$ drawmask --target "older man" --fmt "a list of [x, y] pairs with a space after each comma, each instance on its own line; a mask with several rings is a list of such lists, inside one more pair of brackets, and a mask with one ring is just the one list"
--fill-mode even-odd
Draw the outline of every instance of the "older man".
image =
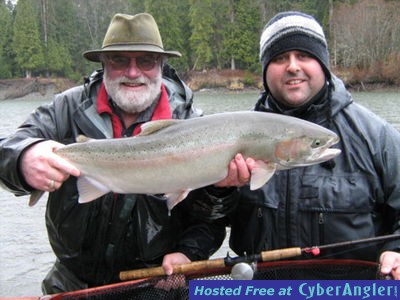
[[164, 50], [158, 27], [152, 16], [148, 14], [129, 15], [116, 14], [111, 21], [101, 49], [85, 52], [84, 57], [91, 61], [102, 63], [104, 70], [94, 72], [87, 80], [84, 85], [70, 89], [56, 96], [51, 104], [38, 107], [16, 132], [3, 140], [0, 146], [1, 163], [0, 176], [2, 185], [17, 195], [25, 195], [37, 190], [50, 192], [47, 204], [46, 221], [49, 239], [57, 259], [54, 266], [43, 282], [43, 292], [47, 294], [80, 289], [115, 282], [120, 271], [162, 264], [167, 274], [172, 274], [172, 265], [207, 258], [220, 246], [225, 234], [225, 228], [216, 221], [221, 215], [221, 209], [213, 210], [214, 203], [221, 202], [230, 190], [210, 187], [192, 192], [187, 199], [172, 209], [170, 217], [164, 199], [158, 195], [120, 194], [109, 193], [90, 203], [79, 205], [76, 178], [81, 174], [78, 170], [55, 154], [54, 150], [65, 144], [73, 143], [79, 134], [94, 138], [119, 138], [132, 136], [140, 132], [140, 124], [151, 120], [175, 118], [183, 119], [200, 116], [199, 112], [192, 107], [192, 92], [166, 63], [167, 57], [180, 57], [180, 52]]

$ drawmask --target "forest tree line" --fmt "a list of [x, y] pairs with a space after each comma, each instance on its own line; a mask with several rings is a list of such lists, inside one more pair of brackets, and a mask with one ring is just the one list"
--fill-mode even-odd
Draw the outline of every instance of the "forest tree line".
[[91, 73], [98, 66], [85, 60], [81, 54], [87, 50], [100, 48], [106, 31], [112, 17], [116, 13], [136, 14], [142, 12], [150, 12], [157, 21], [163, 40], [165, 49], [181, 51], [183, 57], [169, 61], [180, 72], [196, 71], [215, 69], [238, 69], [253, 72], [259, 72], [259, 39], [261, 31], [268, 20], [279, 11], [296, 10], [313, 15], [323, 26], [328, 41], [332, 67], [342, 75], [354, 80], [400, 84], [400, 0], [168, 0], [20, 0], [16, 1], [0, 0], [0, 79], [35, 76], [50, 77], [66, 77], [77, 80]]

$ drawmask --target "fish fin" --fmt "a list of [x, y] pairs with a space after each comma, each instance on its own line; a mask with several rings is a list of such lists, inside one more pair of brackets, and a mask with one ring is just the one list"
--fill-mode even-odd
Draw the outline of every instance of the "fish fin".
[[100, 197], [109, 192], [110, 192], [110, 190], [102, 184], [92, 179], [85, 176], [78, 177], [77, 184], [79, 195], [79, 203], [86, 203], [94, 200]]
[[35, 205], [43, 196], [45, 192], [40, 190], [36, 190], [32, 192], [30, 196], [28, 205], [31, 207]]
[[170, 193], [165, 194], [165, 195], [167, 198], [167, 206], [169, 211], [171, 211], [173, 208], [175, 206], [180, 202], [186, 198], [191, 189], [186, 189], [188, 190], [184, 190]]
[[77, 144], [78, 143], [82, 143], [89, 142], [94, 140], [96, 140], [91, 138], [84, 136], [86, 135], [78, 135], [76, 139]]
[[251, 173], [250, 188], [251, 190], [255, 190], [260, 188], [266, 183], [267, 183], [274, 174], [276, 170], [276, 164], [274, 163], [267, 163], [260, 160], [258, 160], [255, 167], [252, 171]]
[[178, 122], [183, 121], [181, 120], [177, 120], [169, 119], [167, 120], [159, 120], [147, 122], [141, 125], [141, 131], [139, 135], [149, 135], [157, 131], [175, 124]]

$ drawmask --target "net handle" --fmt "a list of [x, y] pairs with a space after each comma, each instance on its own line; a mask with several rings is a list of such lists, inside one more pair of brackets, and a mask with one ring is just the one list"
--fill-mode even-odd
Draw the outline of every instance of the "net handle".
[[294, 247], [290, 248], [287, 248], [261, 252], [261, 261], [271, 261], [278, 260], [299, 256], [302, 254], [302, 249], [299, 247]]
[[[213, 260], [196, 261], [186, 264], [173, 265], [173, 274], [186, 274], [198, 271], [218, 268], [225, 267], [224, 259], [215, 259]], [[119, 276], [122, 281], [137, 279], [141, 278], [154, 277], [166, 275], [164, 269], [160, 266], [161, 267], [156, 267], [140, 269], [120, 272]]]
[[[201, 271], [226, 267], [226, 263], [224, 258], [217, 259], [197, 261], [186, 264], [173, 265], [173, 274], [186, 274]], [[161, 266], [159, 267], [146, 268], [140, 269], [120, 272], [119, 276], [122, 281], [144, 278], [150, 277], [154, 277], [166, 275], [164, 270]], [[261, 252], [260, 257], [262, 261], [268, 261], [279, 260], [292, 257], [300, 256], [302, 252], [302, 249], [298, 247], [291, 248], [281, 249], [276, 250], [268, 251]]]

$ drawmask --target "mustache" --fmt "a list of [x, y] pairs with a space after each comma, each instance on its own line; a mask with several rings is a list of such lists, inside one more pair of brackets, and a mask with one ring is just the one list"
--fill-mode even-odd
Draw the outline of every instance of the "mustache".
[[304, 75], [306, 74], [300, 73], [298, 74], [286, 74], [283, 76], [283, 80], [285, 81], [294, 80], [308, 80], [308, 76]]
[[119, 78], [115, 81], [118, 83], [136, 84], [150, 84], [150, 80], [149, 80], [145, 77], [142, 76], [134, 79], [132, 79], [124, 77]]

